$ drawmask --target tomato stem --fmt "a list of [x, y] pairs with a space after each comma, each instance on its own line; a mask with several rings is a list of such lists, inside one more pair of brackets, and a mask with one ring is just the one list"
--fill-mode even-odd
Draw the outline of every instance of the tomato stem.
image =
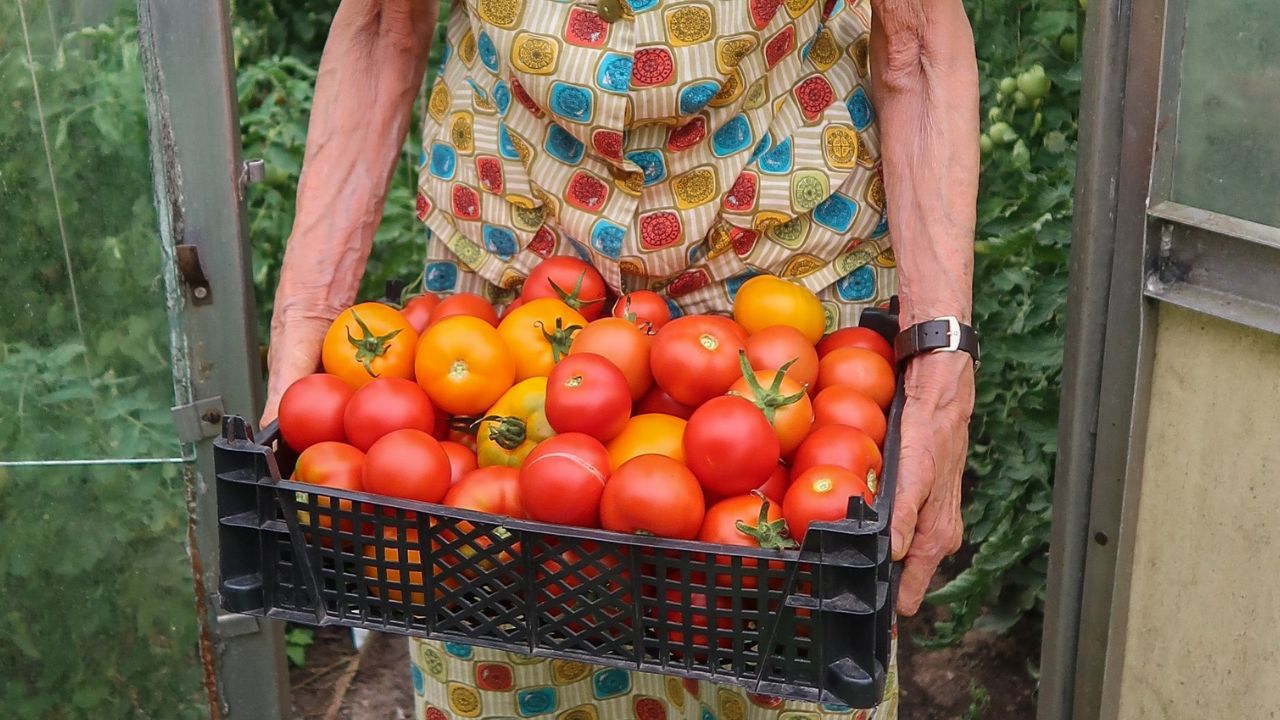
[[576, 310], [580, 310], [585, 306], [603, 302], [603, 297], [591, 300], [581, 300], [581, 294], [582, 286], [587, 272], [583, 271], [579, 276], [572, 292], [566, 292], [561, 288], [552, 280], [548, 277], [548, 282], [563, 302]]
[[527, 440], [527, 426], [522, 419], [512, 416], [496, 416], [492, 415], [484, 417], [477, 421], [477, 427], [483, 423], [488, 422], [493, 423], [488, 431], [488, 438], [502, 447], [507, 450], [515, 450]]
[[360, 338], [354, 337], [351, 333], [349, 327], [345, 327], [348, 341], [355, 349], [355, 359], [361, 363], [371, 377], [377, 377], [371, 366], [372, 362], [386, 353], [391, 340], [401, 332], [400, 328], [380, 336], [374, 334], [363, 320], [352, 310], [352, 316], [362, 333]]
[[740, 519], [735, 522], [736, 529], [754, 540], [761, 548], [778, 550], [795, 548], [798, 544], [789, 537], [789, 529], [785, 518], [780, 518], [775, 521], [768, 520], [768, 513], [770, 506], [769, 500], [758, 490], [751, 492], [762, 500], [756, 525], [752, 526]]
[[786, 376], [786, 372], [798, 359], [792, 359], [777, 369], [769, 388], [762, 386], [756, 377], [755, 372], [750, 365], [745, 350], [740, 350], [739, 354], [741, 371], [752, 395], [749, 399], [761, 410], [772, 426], [775, 419], [777, 409], [791, 405], [802, 399], [807, 393], [803, 390], [791, 395], [781, 395], [781, 386]]
[[573, 325], [566, 328], [563, 324], [563, 318], [557, 317], [554, 331], [548, 331], [543, 322], [539, 320], [535, 324], [542, 332], [545, 339], [550, 344], [553, 355], [553, 363], [558, 363], [568, 355], [575, 333], [583, 328], [579, 325]]

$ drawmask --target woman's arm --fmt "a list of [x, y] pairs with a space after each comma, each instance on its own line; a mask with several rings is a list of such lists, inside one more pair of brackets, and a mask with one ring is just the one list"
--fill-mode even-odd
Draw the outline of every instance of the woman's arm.
[[[878, 113], [889, 219], [899, 276], [902, 327], [948, 314], [970, 323], [973, 255], [979, 163], [979, 96], [974, 40], [961, 0], [873, 0], [871, 51], [872, 91]], [[968, 424], [974, 401], [973, 359], [963, 353], [941, 353], [915, 357], [906, 371], [907, 403], [903, 412], [901, 457], [892, 530], [894, 558], [904, 560], [897, 610], [907, 616], [915, 613], [941, 560], [957, 550], [961, 544], [960, 485], [968, 447]]]
[[309, 125], [304, 166], [298, 187], [296, 216], [286, 250], [271, 326], [268, 396], [262, 422], [273, 420], [281, 394], [295, 380], [318, 369], [322, 337], [335, 316], [354, 301], [376, 229], [382, 217], [384, 201], [410, 121], [410, 111], [421, 84], [437, 15], [438, 0], [344, 0], [336, 13], [321, 60]]

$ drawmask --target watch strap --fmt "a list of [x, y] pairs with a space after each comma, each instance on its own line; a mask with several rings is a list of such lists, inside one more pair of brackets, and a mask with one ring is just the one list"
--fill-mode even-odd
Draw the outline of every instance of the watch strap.
[[894, 344], [895, 356], [899, 363], [917, 355], [928, 352], [949, 352], [962, 351], [971, 355], [976, 364], [980, 359], [980, 348], [976, 332], [971, 326], [961, 323], [954, 317], [943, 317], [918, 323], [902, 331], [896, 336]]

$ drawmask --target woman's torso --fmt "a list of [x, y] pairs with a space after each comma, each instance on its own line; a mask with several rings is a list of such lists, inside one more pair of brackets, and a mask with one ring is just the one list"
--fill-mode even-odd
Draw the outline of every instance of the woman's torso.
[[[884, 300], [894, 289], [874, 116], [866, 90], [869, 11], [865, 2], [823, 5], [821, 0], [631, 0], [615, 23], [603, 20], [594, 3], [545, 0], [459, 0], [450, 19], [445, 63], [429, 95], [418, 213], [462, 267], [503, 288], [516, 288], [538, 260], [555, 254], [576, 254], [592, 261], [616, 289], [657, 289], [686, 311], [724, 310], [738, 284], [755, 273], [768, 272], [794, 279], [834, 304], [863, 305]], [[852, 320], [837, 309], [832, 320]]]

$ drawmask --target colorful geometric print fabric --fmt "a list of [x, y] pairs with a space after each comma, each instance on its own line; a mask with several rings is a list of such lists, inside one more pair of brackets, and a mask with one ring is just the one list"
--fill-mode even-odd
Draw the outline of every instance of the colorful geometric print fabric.
[[753, 695], [739, 688], [658, 675], [628, 672], [620, 669], [595, 667], [579, 662], [542, 659], [473, 646], [410, 639], [411, 670], [415, 693], [415, 720], [521, 720], [528, 717], [549, 720], [896, 720], [898, 690], [896, 672], [891, 669], [886, 680], [886, 700], [878, 709], [853, 711], [842, 706], [816, 705]]
[[495, 299], [518, 288], [532, 267], [549, 255], [572, 254], [592, 261], [616, 290], [647, 288], [659, 291], [683, 312], [724, 311], [736, 287], [753, 274], [768, 272], [798, 281], [823, 296], [831, 325], [852, 323], [861, 307], [882, 302], [896, 291], [874, 114], [866, 89], [870, 10], [865, 0], [627, 0], [619, 22], [602, 21], [593, 2], [546, 0], [457, 0], [449, 21], [445, 63], [429, 96], [419, 183], [418, 213], [433, 235], [427, 289], [445, 293], [459, 290], [472, 272], [491, 285]]

